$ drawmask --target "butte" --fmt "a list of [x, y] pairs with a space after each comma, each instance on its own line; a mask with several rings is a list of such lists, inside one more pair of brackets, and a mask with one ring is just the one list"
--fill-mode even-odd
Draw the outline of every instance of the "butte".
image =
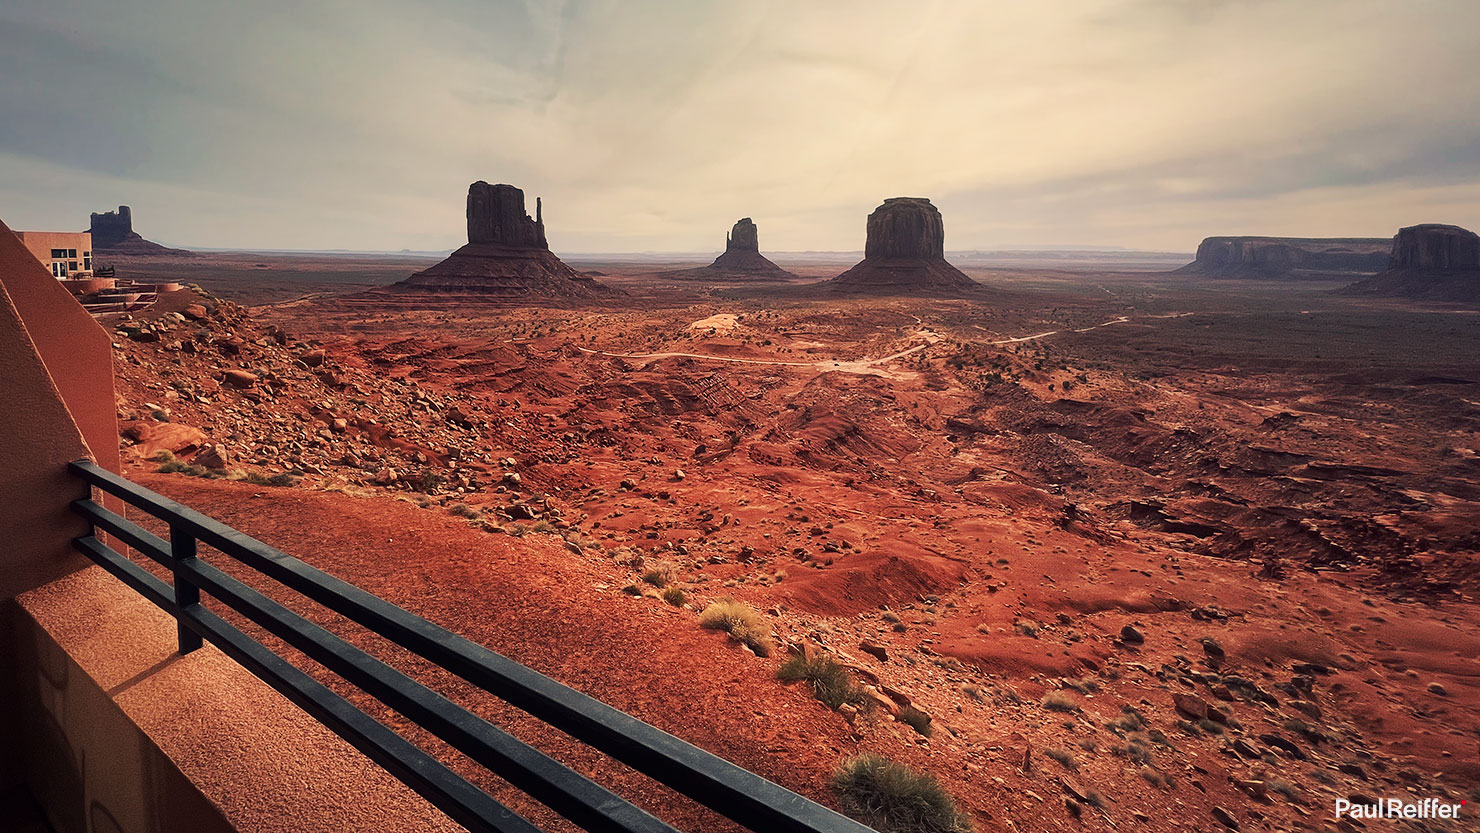
[[439, 263], [387, 288], [386, 292], [402, 296], [432, 294], [468, 300], [510, 301], [533, 300], [588, 300], [609, 296], [613, 290], [574, 270], [549, 250], [540, 201], [537, 197], [535, 218], [526, 213], [523, 192], [515, 186], [478, 181], [469, 186], [466, 214], [468, 243]]
[[1438, 224], [1424, 224], [1400, 229], [1393, 239], [1387, 270], [1343, 289], [1343, 294], [1409, 298], [1418, 300], [1480, 304], [1480, 235], [1458, 226]]
[[131, 210], [128, 205], [120, 205], [116, 211], [90, 214], [90, 229], [94, 250], [96, 254], [135, 255], [163, 255], [176, 256], [193, 254], [185, 250], [169, 248], [144, 238], [133, 230]]
[[945, 260], [943, 223], [940, 211], [926, 198], [899, 197], [887, 199], [868, 216], [865, 256], [861, 262], [835, 278], [817, 286], [835, 292], [870, 294], [910, 294], [957, 295], [975, 293], [983, 287]]

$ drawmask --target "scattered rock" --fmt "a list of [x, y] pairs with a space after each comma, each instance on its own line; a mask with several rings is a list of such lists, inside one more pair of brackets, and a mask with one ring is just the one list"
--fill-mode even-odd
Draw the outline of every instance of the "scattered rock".
[[1123, 642], [1130, 645], [1139, 645], [1144, 644], [1145, 638], [1141, 631], [1132, 625], [1128, 624], [1122, 628], [1120, 637]]
[[259, 381], [258, 375], [249, 371], [234, 369], [224, 371], [222, 381], [226, 384], [243, 389], [250, 388]]
[[1218, 806], [1214, 806], [1211, 810], [1212, 817], [1224, 826], [1235, 831], [1239, 830], [1239, 823], [1230, 811]]
[[882, 662], [888, 662], [888, 654], [886, 646], [869, 640], [865, 640], [860, 643], [860, 650], [873, 656]]

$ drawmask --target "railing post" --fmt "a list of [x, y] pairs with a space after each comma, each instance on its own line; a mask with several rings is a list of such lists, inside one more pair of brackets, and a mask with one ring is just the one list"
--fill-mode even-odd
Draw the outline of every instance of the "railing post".
[[[197, 544], [195, 536], [177, 524], [170, 524], [170, 543], [172, 560], [177, 565], [184, 560], [197, 558]], [[182, 608], [200, 604], [200, 588], [187, 580], [177, 568], [173, 573], [175, 603]], [[177, 619], [177, 630], [179, 653], [183, 656], [203, 646], [202, 637], [185, 625], [183, 621]]]

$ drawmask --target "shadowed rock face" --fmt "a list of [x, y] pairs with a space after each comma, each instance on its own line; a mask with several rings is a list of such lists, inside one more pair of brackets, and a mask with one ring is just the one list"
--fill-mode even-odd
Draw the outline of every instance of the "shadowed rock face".
[[735, 252], [759, 252], [757, 227], [750, 217], [746, 217], [737, 221], [727, 237], [726, 253]]
[[391, 293], [434, 292], [484, 299], [518, 301], [522, 299], [586, 299], [600, 297], [611, 290], [568, 266], [549, 250], [542, 215], [542, 206], [537, 198], [535, 219], [526, 214], [523, 192], [515, 186], [478, 181], [469, 186], [466, 208], [468, 244], [455, 251], [445, 260], [390, 287]]
[[189, 254], [183, 250], [169, 248], [145, 239], [132, 230], [131, 207], [121, 204], [116, 211], [90, 214], [90, 229], [94, 250], [120, 254]]
[[1428, 301], [1464, 303], [1480, 309], [1480, 236], [1456, 225], [1425, 224], [1400, 229], [1392, 242], [1388, 269], [1374, 276], [1350, 285], [1342, 291], [1346, 294], [1404, 298]]
[[944, 234], [942, 217], [938, 209], [926, 198], [899, 197], [886, 199], [868, 218], [865, 258], [899, 258], [944, 259]]
[[709, 267], [689, 273], [694, 277], [712, 277], [719, 273], [725, 276], [740, 278], [744, 277], [774, 279], [783, 279], [793, 276], [759, 253], [757, 225], [748, 217], [736, 222], [726, 239], [726, 250]]
[[1287, 238], [1246, 236], [1242, 237], [1208, 237], [1199, 245], [1194, 262], [1177, 271], [1221, 277], [1283, 277], [1299, 272], [1323, 273], [1338, 272], [1376, 272], [1384, 267], [1390, 243], [1386, 238]]
[[1394, 238], [1389, 263], [1389, 269], [1453, 270], [1480, 269], [1480, 235], [1457, 226], [1437, 224], [1423, 224], [1411, 227], [1402, 228]]
[[469, 244], [500, 245], [515, 248], [531, 248], [548, 249], [542, 217], [542, 205], [537, 197], [536, 217], [531, 219], [525, 211], [524, 193], [518, 188], [505, 184], [490, 185], [482, 180], [470, 185], [467, 200], [467, 235]]
[[978, 284], [945, 260], [943, 222], [939, 210], [926, 198], [899, 197], [887, 199], [869, 215], [864, 260], [825, 285], [837, 291], [886, 293], [918, 291], [956, 293], [981, 288]]
[[91, 213], [90, 218], [90, 230], [94, 246], [98, 248], [112, 248], [123, 242], [132, 232], [131, 209], [126, 205], [120, 205], [117, 210], [101, 213]]

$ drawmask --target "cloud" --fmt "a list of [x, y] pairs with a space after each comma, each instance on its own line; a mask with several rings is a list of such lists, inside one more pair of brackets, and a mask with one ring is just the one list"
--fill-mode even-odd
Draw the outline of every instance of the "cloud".
[[[0, 108], [33, 116], [0, 121], [0, 194], [13, 225], [74, 227], [92, 210], [130, 201], [142, 226], [180, 244], [373, 249], [438, 248], [458, 244], [465, 186], [475, 179], [507, 181], [544, 196], [553, 246], [566, 252], [711, 248], [737, 216], [755, 216], [771, 249], [857, 249], [866, 213], [887, 195], [928, 195], [945, 208], [949, 247], [1073, 242], [1187, 248], [1268, 205], [1269, 233], [1303, 234], [1335, 215], [1368, 233], [1391, 233], [1392, 205], [1442, 191], [1448, 221], [1480, 225], [1480, 79], [1472, 70], [1480, 41], [1480, 5], [1436, 0], [1070, 0], [1052, 4], [937, 2], [570, 2], [444, 0], [416, 5], [377, 0], [238, 5], [164, 0], [119, 5], [83, 0], [23, 0], [0, 11]], [[66, 198], [24, 187], [40, 169], [68, 173]]]

